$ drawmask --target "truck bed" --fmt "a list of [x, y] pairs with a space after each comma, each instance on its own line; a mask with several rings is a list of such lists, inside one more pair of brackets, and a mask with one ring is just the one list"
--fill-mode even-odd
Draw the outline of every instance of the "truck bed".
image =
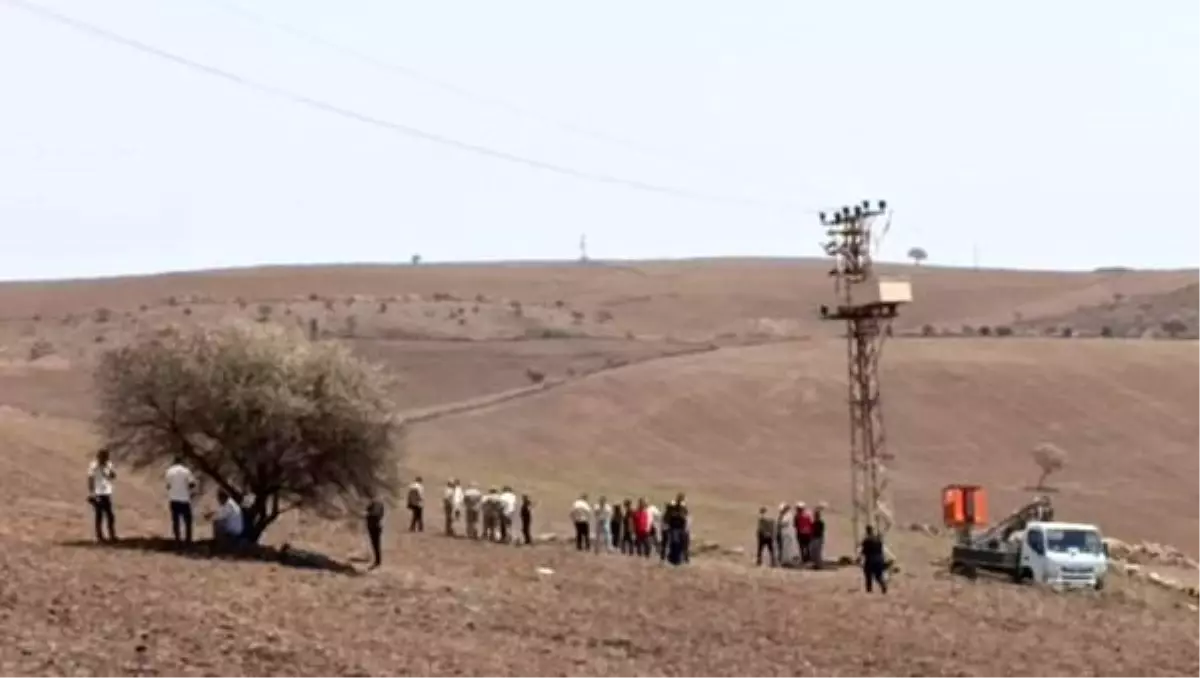
[[980, 569], [988, 571], [1010, 574], [1016, 573], [1019, 562], [1019, 552], [1015, 550], [1003, 549], [994, 549], [962, 545], [956, 545], [952, 548], [951, 563], [952, 569], [968, 572]]

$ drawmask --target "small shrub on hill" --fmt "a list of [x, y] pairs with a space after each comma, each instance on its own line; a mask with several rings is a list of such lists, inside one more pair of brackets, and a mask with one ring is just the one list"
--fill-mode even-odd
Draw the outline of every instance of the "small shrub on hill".
[[93, 320], [97, 323], [106, 323], [110, 321], [112, 317], [112, 312], [110, 309], [101, 307], [95, 310], [93, 314]]
[[187, 307], [183, 308], [182, 313], [186, 316], [191, 316], [193, 312], [191, 308], [190, 307]]
[[997, 326], [995, 329], [995, 335], [999, 337], [1009, 337], [1013, 336], [1014, 332], [1013, 328], [1009, 326]]
[[992, 332], [992, 327], [985, 325], [981, 325], [978, 329], [978, 335], [986, 337], [991, 336]]
[[975, 328], [969, 325], [963, 325], [961, 328], [961, 332], [962, 336], [975, 336]]
[[535, 384], [541, 384], [545, 379], [545, 374], [538, 370], [531, 368], [527, 368], [525, 372], [529, 381]]
[[1073, 328], [1069, 327], [1062, 327], [1059, 335], [1063, 338], [1071, 338], [1074, 336], [1074, 332]]
[[380, 314], [384, 314], [388, 312], [388, 302], [380, 302], [378, 306], [378, 311]]
[[32, 344], [29, 351], [29, 360], [34, 361], [47, 356], [55, 354], [55, 348], [53, 344], [47, 340], [43, 339], [37, 339]]
[[615, 318], [613, 314], [610, 310], [602, 309], [596, 312], [595, 317], [596, 322], [600, 324], [606, 323], [611, 321]]
[[1110, 338], [1114, 337], [1114, 331], [1111, 326], [1105, 325], [1100, 330], [1100, 336], [1104, 338]]
[[930, 324], [924, 324], [921, 329], [921, 336], [926, 337], [931, 337], [936, 336], [936, 329]]

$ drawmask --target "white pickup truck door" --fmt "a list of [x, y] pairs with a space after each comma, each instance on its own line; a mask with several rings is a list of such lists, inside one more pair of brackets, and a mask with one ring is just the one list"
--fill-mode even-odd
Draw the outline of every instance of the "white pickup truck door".
[[[1044, 569], [1046, 560], [1044, 556], [1045, 542], [1041, 530], [1029, 529], [1025, 533], [1021, 550], [1021, 567], [1028, 569], [1034, 581], [1042, 583], [1045, 579]], [[1042, 553], [1038, 553], [1034, 546], [1035, 541], [1040, 543]]]

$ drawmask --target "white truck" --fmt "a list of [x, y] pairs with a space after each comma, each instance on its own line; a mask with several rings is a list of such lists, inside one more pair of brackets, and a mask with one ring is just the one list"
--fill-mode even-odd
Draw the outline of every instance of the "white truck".
[[975, 533], [970, 520], [961, 525], [951, 556], [951, 571], [973, 577], [979, 569], [1007, 575], [1015, 582], [1029, 581], [1040, 584], [1063, 587], [1103, 589], [1108, 568], [1107, 548], [1096, 525], [1054, 521], [1049, 498], [1039, 497], [984, 531]]
[[1013, 577], [1018, 581], [1030, 580], [1034, 582], [1053, 586], [1103, 588], [1108, 566], [1106, 549], [1098, 528], [1094, 525], [1079, 523], [1033, 521], [1027, 523], [1023, 532], [1019, 537], [1018, 565]]

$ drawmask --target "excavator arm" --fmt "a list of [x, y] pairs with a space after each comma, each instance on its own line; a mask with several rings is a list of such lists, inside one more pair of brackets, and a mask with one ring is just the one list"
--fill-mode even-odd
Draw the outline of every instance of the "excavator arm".
[[972, 546], [980, 547], [993, 542], [1003, 544], [1015, 532], [1024, 529], [1027, 523], [1034, 521], [1048, 521], [1053, 519], [1053, 508], [1050, 499], [1044, 496], [1039, 496], [1011, 513], [984, 531], [972, 535], [970, 541]]

